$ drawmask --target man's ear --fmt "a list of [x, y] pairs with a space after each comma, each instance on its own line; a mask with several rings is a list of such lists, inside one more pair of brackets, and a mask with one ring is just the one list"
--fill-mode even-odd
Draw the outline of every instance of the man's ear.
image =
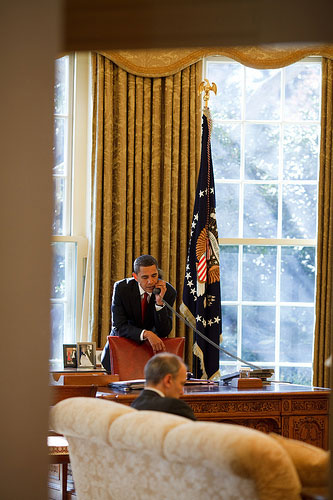
[[170, 374], [166, 374], [163, 379], [163, 384], [164, 382], [165, 387], [170, 387], [171, 382], [172, 378], [172, 375]]
[[132, 276], [136, 279], [134, 280], [138, 281], [138, 278], [136, 273], [134, 272], [133, 271]]

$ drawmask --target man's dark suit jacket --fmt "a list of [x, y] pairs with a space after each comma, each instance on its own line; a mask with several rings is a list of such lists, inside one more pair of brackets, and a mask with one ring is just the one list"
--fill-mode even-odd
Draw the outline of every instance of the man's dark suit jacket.
[[154, 391], [148, 389], [144, 389], [140, 394], [131, 404], [131, 406], [139, 410], [150, 410], [163, 412], [175, 414], [181, 416], [188, 418], [192, 420], [196, 420], [192, 408], [186, 403], [183, 400], [169, 397], [162, 397]]
[[[147, 308], [144, 322], [142, 322], [141, 311], [141, 300], [139, 288], [137, 281], [133, 278], [127, 278], [115, 283], [113, 291], [112, 308], [112, 326], [111, 335], [123, 336], [140, 343], [140, 335], [143, 329], [152, 331], [161, 338], [168, 336], [172, 328], [172, 312], [165, 306], [156, 312], [155, 303], [155, 295], [152, 294]], [[107, 341], [102, 354], [102, 364], [109, 373], [111, 369], [110, 360], [109, 345]], [[163, 298], [167, 302], [172, 306], [176, 297], [176, 290], [168, 283], [166, 283], [167, 290]]]

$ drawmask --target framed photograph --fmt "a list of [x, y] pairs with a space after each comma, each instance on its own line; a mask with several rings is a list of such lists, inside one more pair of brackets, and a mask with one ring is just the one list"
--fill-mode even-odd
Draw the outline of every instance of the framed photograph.
[[101, 361], [101, 357], [103, 350], [104, 349], [96, 349], [96, 367], [100, 367], [102, 366]]
[[64, 368], [76, 368], [77, 366], [77, 345], [75, 344], [63, 344], [63, 360]]
[[77, 342], [77, 368], [95, 368], [96, 364], [96, 342]]

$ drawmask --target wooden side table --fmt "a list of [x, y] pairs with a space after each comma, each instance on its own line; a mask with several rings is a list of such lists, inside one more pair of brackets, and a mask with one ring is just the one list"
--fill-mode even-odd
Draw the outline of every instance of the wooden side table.
[[60, 465], [60, 483], [61, 487], [60, 492], [60, 496], [61, 500], [67, 500], [67, 488], [68, 466], [69, 462], [70, 464], [68, 449], [68, 443], [65, 437], [61, 436], [48, 436], [47, 440], [48, 444], [49, 464], [56, 464]]

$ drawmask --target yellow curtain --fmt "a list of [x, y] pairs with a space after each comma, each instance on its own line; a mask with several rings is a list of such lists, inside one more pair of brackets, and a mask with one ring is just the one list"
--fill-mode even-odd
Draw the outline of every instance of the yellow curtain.
[[[153, 78], [139, 77], [127, 72], [100, 54], [93, 54], [93, 81], [94, 91], [93, 124], [92, 199], [93, 266], [92, 319], [92, 339], [100, 346], [104, 345], [111, 328], [111, 301], [114, 282], [127, 276], [131, 276], [133, 260], [141, 254], [148, 253], [156, 257], [167, 281], [171, 282], [178, 292], [177, 309], [181, 303], [189, 230], [194, 202], [197, 175], [200, 163], [201, 109], [197, 90], [202, 77], [202, 63], [198, 62], [170, 76]], [[172, 335], [184, 336], [186, 331], [182, 323], [177, 323]], [[192, 347], [189, 343], [187, 347], [190, 353]]]
[[331, 353], [331, 335], [332, 323], [331, 319], [332, 303], [332, 254], [333, 232], [333, 191], [332, 180], [333, 158], [332, 154], [333, 92], [332, 86], [333, 76], [333, 60], [323, 59], [322, 70], [322, 110], [321, 135], [320, 174], [318, 200], [318, 235], [317, 258], [317, 284], [316, 317], [313, 372], [314, 370], [313, 384], [322, 387], [330, 387], [329, 370], [324, 363]]
[[123, 69], [138, 76], [152, 77], [172, 75], [196, 62], [201, 61], [204, 57], [217, 55], [228, 57], [242, 64], [250, 67], [263, 69], [283, 67], [291, 64], [305, 57], [316, 55], [332, 59], [333, 57], [333, 45], [324, 45], [316, 44], [307, 46], [303, 45], [285, 45], [279, 46], [249, 46], [189, 48], [137, 50], [116, 50], [100, 51], [99, 53], [110, 59]]

